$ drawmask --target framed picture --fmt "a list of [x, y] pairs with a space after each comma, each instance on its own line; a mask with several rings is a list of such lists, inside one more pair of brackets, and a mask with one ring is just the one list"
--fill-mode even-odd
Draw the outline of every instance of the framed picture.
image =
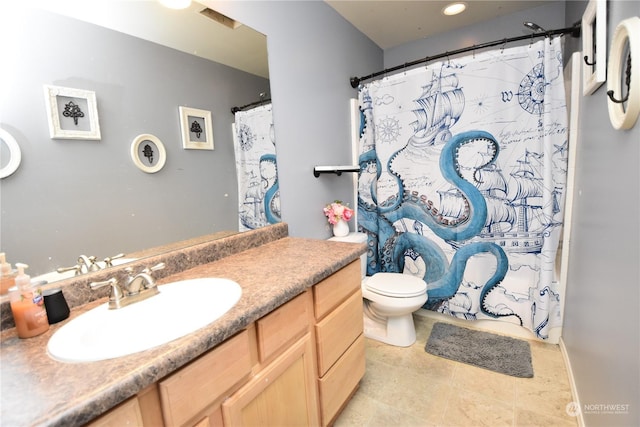
[[166, 151], [164, 146], [160, 139], [153, 135], [149, 134], [142, 134], [133, 139], [130, 149], [130, 154], [135, 165], [144, 172], [149, 173], [156, 173], [164, 167], [166, 160]]
[[214, 146], [211, 112], [209, 111], [180, 106], [179, 109], [183, 148], [184, 149], [213, 150]]
[[624, 20], [619, 23], [614, 32], [608, 66], [607, 101], [610, 121], [615, 130], [627, 130], [633, 128], [640, 115], [640, 17], [636, 16]]
[[69, 139], [92, 140], [100, 140], [101, 138], [99, 122], [95, 92], [77, 89], [44, 85], [45, 101], [48, 117], [50, 136], [53, 139]]
[[1, 164], [5, 164], [0, 169], [0, 178], [6, 178], [15, 172], [18, 168], [21, 162], [21, 152], [20, 147], [14, 137], [4, 129], [0, 128], [0, 150], [4, 158]]
[[606, 81], [606, 71], [607, 67], [606, 54], [606, 33], [607, 29], [606, 16], [606, 0], [590, 0], [583, 15], [581, 25], [582, 29], [583, 71], [583, 95], [590, 95]]

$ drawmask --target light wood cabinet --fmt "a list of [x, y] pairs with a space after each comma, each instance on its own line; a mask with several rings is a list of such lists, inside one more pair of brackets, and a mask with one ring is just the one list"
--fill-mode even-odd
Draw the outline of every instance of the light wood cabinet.
[[313, 287], [314, 297], [315, 326], [317, 345], [317, 377], [320, 402], [321, 423], [324, 427], [332, 423], [355, 391], [365, 371], [364, 343], [360, 261], [357, 260]]
[[236, 335], [92, 422], [90, 427], [123, 426], [183, 427], [254, 426], [313, 426], [330, 424], [349, 399], [364, 374], [365, 364], [360, 283], [360, 268], [358, 260], [337, 272], [312, 288], [263, 317]]
[[248, 331], [244, 330], [165, 379], [159, 382], [159, 388], [164, 420], [167, 426], [180, 426], [197, 424], [197, 420], [193, 423], [186, 424], [218, 401], [225, 397], [234, 387], [248, 378], [251, 372], [252, 364], [250, 354], [250, 346], [254, 343], [250, 342]]

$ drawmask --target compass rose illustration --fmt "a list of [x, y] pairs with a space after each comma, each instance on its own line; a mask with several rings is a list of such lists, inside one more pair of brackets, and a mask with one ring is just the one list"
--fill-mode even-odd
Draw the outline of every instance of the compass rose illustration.
[[531, 114], [541, 115], [544, 111], [544, 97], [547, 84], [544, 73], [544, 67], [543, 62], [535, 66], [522, 80], [519, 85], [518, 98], [520, 105], [523, 109]]

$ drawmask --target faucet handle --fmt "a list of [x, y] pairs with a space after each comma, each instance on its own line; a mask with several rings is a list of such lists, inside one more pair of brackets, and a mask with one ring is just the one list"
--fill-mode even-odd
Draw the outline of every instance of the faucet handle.
[[81, 267], [78, 263], [77, 265], [69, 267], [66, 267], [58, 268], [55, 270], [59, 273], [63, 273], [69, 271], [75, 271], [75, 275], [79, 275], [81, 272]]
[[164, 269], [166, 266], [167, 265], [163, 262], [161, 262], [157, 264], [156, 265], [149, 268], [146, 268], [142, 271], [148, 273]]
[[114, 278], [105, 281], [97, 282], [92, 282], [88, 285], [94, 290], [110, 285], [111, 287], [111, 293], [109, 298], [110, 304], [113, 300], [113, 302], [118, 303], [124, 296], [123, 292], [119, 285], [117, 280]]
[[110, 257], [108, 257], [103, 260], [105, 264], [105, 267], [113, 267], [112, 261], [116, 259], [122, 258], [126, 255], [123, 253], [121, 253]]

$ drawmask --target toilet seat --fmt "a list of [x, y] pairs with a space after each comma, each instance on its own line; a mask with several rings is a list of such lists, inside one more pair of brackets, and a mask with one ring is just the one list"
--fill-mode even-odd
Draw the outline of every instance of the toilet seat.
[[378, 295], [400, 298], [409, 298], [419, 296], [425, 294], [427, 289], [426, 283], [421, 279], [407, 274], [387, 273], [382, 272], [366, 278], [363, 284], [367, 290]]

